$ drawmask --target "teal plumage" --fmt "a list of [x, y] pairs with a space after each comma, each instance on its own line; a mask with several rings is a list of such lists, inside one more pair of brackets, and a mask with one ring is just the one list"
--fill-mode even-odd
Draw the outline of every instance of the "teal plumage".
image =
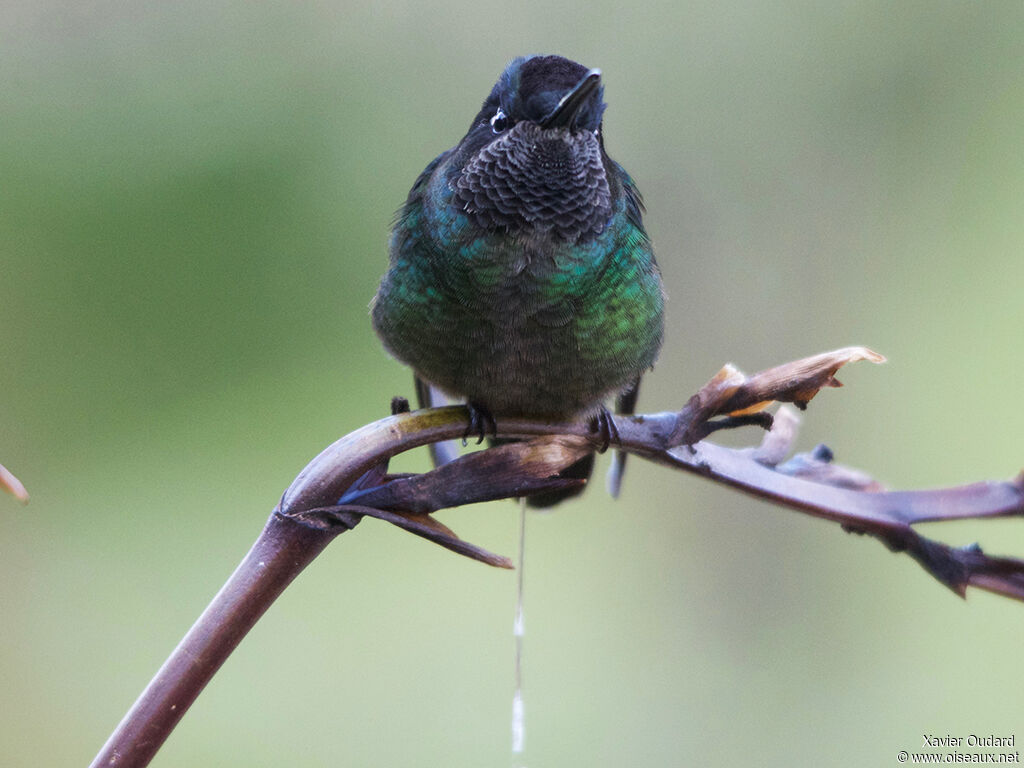
[[390, 267], [372, 304], [372, 322], [387, 349], [425, 380], [491, 414], [564, 418], [597, 413], [605, 400], [631, 387], [655, 361], [662, 340], [663, 296], [660, 274], [642, 222], [642, 200], [631, 178], [603, 149], [600, 74], [565, 59], [551, 56], [516, 59], [508, 66], [461, 143], [431, 162], [416, 181], [396, 219], [390, 242]]

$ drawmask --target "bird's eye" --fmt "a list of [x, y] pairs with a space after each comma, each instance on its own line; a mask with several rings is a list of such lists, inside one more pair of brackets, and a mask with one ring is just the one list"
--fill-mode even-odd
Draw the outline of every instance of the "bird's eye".
[[508, 118], [500, 107], [491, 119], [490, 124], [494, 133], [502, 133], [508, 126]]

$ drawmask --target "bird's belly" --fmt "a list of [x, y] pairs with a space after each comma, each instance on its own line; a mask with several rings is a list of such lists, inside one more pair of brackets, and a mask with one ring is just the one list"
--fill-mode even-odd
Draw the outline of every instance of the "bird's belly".
[[600, 308], [575, 307], [579, 312], [573, 316], [553, 311], [528, 313], [522, 306], [503, 305], [497, 312], [493, 303], [456, 306], [446, 301], [433, 308], [422, 321], [406, 323], [400, 343], [388, 343], [394, 352], [413, 367], [419, 375], [453, 395], [462, 397], [498, 414], [565, 417], [594, 410], [608, 397], [624, 388], [651, 363], [646, 351], [638, 348], [634, 354], [623, 355], [607, 327], [616, 325], [611, 318], [601, 316]]
[[[556, 329], [538, 327], [528, 321], [479, 328], [461, 343], [452, 345], [460, 361], [444, 368], [454, 372], [449, 383], [452, 391], [497, 413], [533, 415], [568, 416], [594, 407], [611, 391], [621, 387], [614, 373], [593, 365], [586, 365], [572, 324]], [[439, 369], [438, 374], [443, 377], [445, 371]]]

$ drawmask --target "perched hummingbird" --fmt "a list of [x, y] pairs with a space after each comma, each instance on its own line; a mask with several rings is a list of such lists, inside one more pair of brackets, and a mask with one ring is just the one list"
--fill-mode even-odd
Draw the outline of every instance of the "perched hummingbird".
[[[373, 325], [389, 352], [412, 367], [418, 378], [466, 401], [471, 411], [488, 419], [493, 414], [561, 419], [605, 415], [604, 400], [617, 394], [621, 411], [632, 412], [640, 375], [654, 364], [663, 336], [663, 290], [659, 270], [642, 221], [642, 200], [630, 176], [605, 153], [602, 128], [603, 90], [600, 72], [556, 55], [515, 58], [505, 69], [459, 144], [434, 159], [418, 177], [397, 217], [390, 237], [390, 266], [371, 305]], [[562, 473], [566, 476], [586, 478], [593, 467], [593, 454]], [[531, 498], [533, 505], [545, 506], [572, 493], [557, 491]]]

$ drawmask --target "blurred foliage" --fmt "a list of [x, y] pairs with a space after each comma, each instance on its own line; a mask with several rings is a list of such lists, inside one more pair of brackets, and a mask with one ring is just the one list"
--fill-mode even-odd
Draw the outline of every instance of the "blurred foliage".
[[[29, 508], [0, 497], [5, 532], [0, 547], [1, 754], [5, 765], [84, 765], [244, 552], [289, 479], [330, 440], [385, 413], [391, 394], [411, 394], [408, 373], [379, 349], [365, 311], [386, 261], [387, 224], [420, 169], [459, 138], [506, 60], [524, 52], [560, 52], [606, 72], [607, 147], [640, 184], [671, 300], [666, 348], [641, 397], [641, 410], [677, 407], [727, 359], [749, 371], [832, 347], [866, 343], [892, 362], [843, 372], [848, 389], [822, 394], [807, 413], [803, 445], [826, 439], [841, 459], [902, 487], [1015, 475], [1024, 460], [1024, 417], [1014, 404], [1024, 372], [1022, 287], [1024, 283], [1023, 10], [1019, 2], [527, 3], [187, 3], [12, 1], [0, 12], [0, 456], [33, 492]], [[526, 690], [528, 763], [536, 766], [881, 765], [928, 733], [1011, 735], [1024, 700], [1012, 678], [1018, 665], [1021, 606], [977, 593], [965, 605], [879, 545], [635, 461], [619, 504], [593, 489], [580, 501], [530, 521], [527, 580]], [[153, 765], [482, 765], [508, 761], [513, 579], [370, 521], [334, 545], [281, 599], [197, 703]], [[514, 553], [514, 505], [498, 504], [445, 513], [459, 534], [505, 554]], [[1024, 554], [1020, 523], [993, 521], [931, 531], [961, 545], [977, 538], [992, 553]]]

